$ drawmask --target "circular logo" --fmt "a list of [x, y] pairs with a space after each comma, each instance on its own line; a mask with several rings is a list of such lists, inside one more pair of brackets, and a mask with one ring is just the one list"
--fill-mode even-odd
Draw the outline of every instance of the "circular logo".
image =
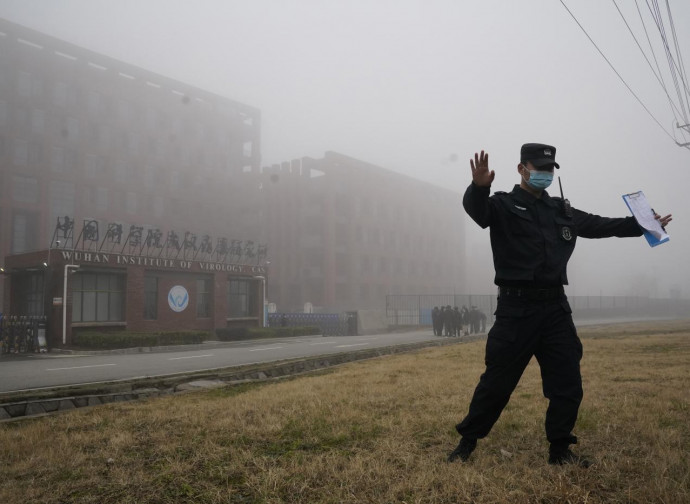
[[168, 295], [168, 303], [171, 309], [176, 312], [181, 312], [187, 308], [189, 301], [189, 297], [188, 292], [185, 287], [180, 285], [176, 285], [171, 288]]
[[562, 236], [564, 240], [569, 241], [572, 239], [572, 233], [569, 227], [565, 226], [562, 229]]

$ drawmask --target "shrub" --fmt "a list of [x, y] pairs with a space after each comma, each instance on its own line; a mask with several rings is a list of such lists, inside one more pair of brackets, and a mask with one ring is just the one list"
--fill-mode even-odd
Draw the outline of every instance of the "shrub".
[[96, 349], [113, 349], [139, 347], [148, 347], [173, 345], [196, 344], [201, 343], [209, 337], [209, 332], [203, 331], [150, 332], [146, 333], [126, 331], [110, 332], [85, 331], [73, 334], [72, 341], [73, 346]]
[[218, 340], [223, 341], [230, 341], [248, 339], [248, 327], [231, 327], [229, 328], [220, 328], [215, 330], [215, 333]]

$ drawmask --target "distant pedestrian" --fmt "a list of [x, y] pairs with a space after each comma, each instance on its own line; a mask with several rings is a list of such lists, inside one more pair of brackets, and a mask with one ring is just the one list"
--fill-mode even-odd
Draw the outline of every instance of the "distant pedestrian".
[[453, 309], [453, 336], [457, 337], [461, 335], [462, 321], [462, 316], [457, 305]]
[[453, 320], [454, 316], [453, 315], [453, 311], [450, 305], [447, 305], [444, 311], [444, 334], [447, 338], [452, 335]]
[[437, 305], [432, 309], [431, 313], [432, 325], [433, 331], [435, 336], [439, 336], [439, 323], [440, 311]]
[[465, 337], [469, 334], [469, 312], [466, 306], [464, 304], [461, 310], [462, 322]]

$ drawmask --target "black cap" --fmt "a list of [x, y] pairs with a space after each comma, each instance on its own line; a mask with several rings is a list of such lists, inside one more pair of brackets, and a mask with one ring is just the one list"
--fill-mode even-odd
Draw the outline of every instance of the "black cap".
[[529, 143], [522, 145], [520, 161], [523, 162], [530, 161], [535, 168], [547, 168], [553, 166], [559, 169], [559, 164], [555, 162], [556, 148], [549, 145], [537, 143]]

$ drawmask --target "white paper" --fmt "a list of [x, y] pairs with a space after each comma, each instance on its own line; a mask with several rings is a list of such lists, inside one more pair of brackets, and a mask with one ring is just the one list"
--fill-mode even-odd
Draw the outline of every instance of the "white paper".
[[626, 202], [638, 223], [642, 228], [652, 234], [657, 240], [662, 241], [668, 239], [668, 235], [662, 227], [659, 221], [655, 217], [655, 213], [649, 204], [643, 192], [638, 192], [625, 195]]

